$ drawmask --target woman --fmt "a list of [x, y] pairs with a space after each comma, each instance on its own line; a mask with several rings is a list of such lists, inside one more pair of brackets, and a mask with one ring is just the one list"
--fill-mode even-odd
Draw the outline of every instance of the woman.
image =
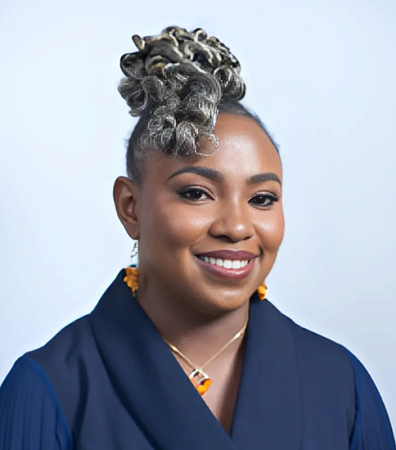
[[273, 265], [283, 238], [284, 224], [282, 205], [282, 165], [277, 148], [261, 121], [240, 103], [245, 91], [238, 61], [226, 46], [200, 29], [191, 32], [172, 26], [156, 37], [133, 38], [139, 52], [124, 55], [120, 61], [125, 77], [118, 88], [135, 116], [141, 116], [128, 143], [127, 162], [128, 177], [118, 177], [113, 188], [117, 213], [129, 236], [139, 242], [139, 266], [121, 270], [92, 313], [69, 325], [42, 348], [26, 354], [17, 361], [0, 390], [0, 450], [37, 449], [175, 449], [368, 450], [395, 450], [395, 444], [386, 410], [370, 376], [358, 360], [343, 347], [298, 326], [267, 301], [265, 280]]

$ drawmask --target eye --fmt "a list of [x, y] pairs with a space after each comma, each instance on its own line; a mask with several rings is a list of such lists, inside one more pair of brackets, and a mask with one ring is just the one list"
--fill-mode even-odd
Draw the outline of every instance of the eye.
[[263, 208], [266, 208], [272, 205], [279, 200], [278, 196], [272, 193], [261, 193], [256, 195], [250, 199], [249, 203], [253, 204], [255, 206]]
[[210, 197], [207, 193], [207, 192], [200, 188], [196, 187], [187, 187], [189, 188], [185, 188], [178, 191], [178, 195], [182, 197], [183, 198], [193, 201], [197, 201], [204, 200], [210, 198]]

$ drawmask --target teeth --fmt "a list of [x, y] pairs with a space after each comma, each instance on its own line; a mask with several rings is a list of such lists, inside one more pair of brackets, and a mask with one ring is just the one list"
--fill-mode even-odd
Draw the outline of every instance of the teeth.
[[227, 269], [239, 269], [244, 267], [250, 262], [247, 260], [227, 260], [211, 258], [204, 256], [200, 256], [200, 260], [201, 259], [207, 263], [221, 267], [223, 267]]
[[235, 260], [233, 261], [232, 262], [232, 269], [240, 269], [241, 265], [241, 261]]
[[230, 260], [224, 260], [224, 264], [223, 267], [229, 269], [233, 268], [232, 267], [232, 261]]

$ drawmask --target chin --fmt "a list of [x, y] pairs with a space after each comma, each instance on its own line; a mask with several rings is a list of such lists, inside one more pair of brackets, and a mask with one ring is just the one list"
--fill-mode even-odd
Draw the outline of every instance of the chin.
[[251, 293], [247, 292], [238, 292], [221, 289], [210, 289], [210, 293], [206, 296], [204, 292], [196, 299], [196, 304], [199, 304], [201, 310], [211, 315], [223, 315], [240, 309], [246, 307], [249, 303]]

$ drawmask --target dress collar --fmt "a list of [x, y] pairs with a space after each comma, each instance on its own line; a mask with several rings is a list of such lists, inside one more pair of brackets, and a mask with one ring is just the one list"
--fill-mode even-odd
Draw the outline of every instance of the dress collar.
[[124, 282], [125, 271], [121, 270], [89, 317], [96, 342], [115, 391], [130, 414], [143, 430], [156, 449], [167, 450], [183, 449], [196, 450], [230, 450], [245, 449], [298, 450], [301, 433], [301, 413], [296, 358], [289, 319], [284, 316], [267, 300], [260, 302], [256, 294], [251, 298], [249, 322], [246, 334], [245, 356], [241, 381], [236, 404], [231, 434], [227, 434], [193, 386], [146, 313], [132, 295], [130, 288]]

